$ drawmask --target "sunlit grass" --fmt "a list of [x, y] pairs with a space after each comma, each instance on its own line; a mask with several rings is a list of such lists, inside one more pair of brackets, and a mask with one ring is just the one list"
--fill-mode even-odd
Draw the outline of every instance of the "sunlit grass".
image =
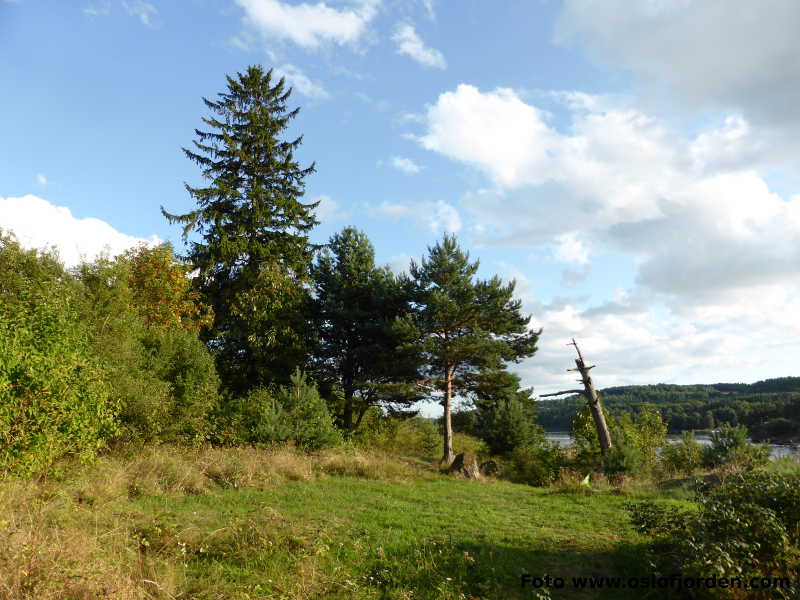
[[[531, 598], [531, 590], [520, 588], [520, 575], [646, 575], [638, 550], [641, 541], [631, 527], [622, 505], [632, 496], [651, 499], [657, 492], [630, 486], [628, 490], [603, 486], [578, 492], [566, 484], [543, 489], [492, 480], [476, 482], [447, 477], [425, 463], [347, 450], [311, 457], [288, 450], [220, 449], [191, 452], [162, 448], [127, 457], [105, 457], [92, 467], [69, 471], [60, 480], [0, 482], [0, 544], [0, 570], [8, 574], [0, 584], [0, 598], [65, 598], [84, 599], [117, 598], [430, 598]], [[569, 587], [553, 591], [553, 597], [586, 597]]]

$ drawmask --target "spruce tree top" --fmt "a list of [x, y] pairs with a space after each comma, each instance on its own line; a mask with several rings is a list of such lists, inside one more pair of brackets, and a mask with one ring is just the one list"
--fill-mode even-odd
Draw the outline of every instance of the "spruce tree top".
[[318, 203], [301, 203], [304, 190], [304, 178], [315, 170], [314, 164], [302, 169], [294, 158], [294, 152], [302, 142], [302, 135], [288, 142], [280, 137], [300, 109], [287, 109], [287, 102], [292, 90], [286, 87], [283, 77], [273, 85], [272, 69], [266, 72], [259, 66], [250, 66], [245, 73], [227, 77], [227, 91], [219, 94], [217, 102], [202, 98], [213, 116], [203, 119], [209, 131], [195, 130], [194, 150], [183, 149], [187, 157], [200, 166], [207, 187], [184, 186], [197, 203], [197, 209], [182, 215], [173, 215], [161, 209], [170, 222], [182, 224], [184, 241], [193, 230], [200, 234], [201, 241], [191, 241], [187, 258], [199, 269], [203, 280], [247, 280], [267, 262], [290, 276], [305, 280], [314, 247], [308, 243], [308, 233], [318, 222], [311, 211]]

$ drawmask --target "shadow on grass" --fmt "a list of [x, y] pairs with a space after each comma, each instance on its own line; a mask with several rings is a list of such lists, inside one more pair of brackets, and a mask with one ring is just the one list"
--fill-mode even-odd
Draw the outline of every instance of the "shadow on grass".
[[502, 600], [540, 598], [679, 598], [665, 589], [629, 589], [592, 587], [587, 578], [620, 578], [624, 583], [630, 578], [651, 578], [644, 545], [622, 543], [605, 552], [589, 552], [568, 546], [555, 550], [524, 548], [495, 544], [456, 543], [432, 540], [422, 545], [383, 552], [367, 567], [367, 584], [379, 590], [379, 599], [405, 599], [412, 590], [414, 599], [438, 600], [483, 598]]

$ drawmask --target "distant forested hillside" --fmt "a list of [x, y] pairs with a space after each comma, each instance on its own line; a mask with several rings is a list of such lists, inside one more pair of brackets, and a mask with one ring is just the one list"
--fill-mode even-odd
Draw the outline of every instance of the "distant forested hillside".
[[[671, 433], [692, 429], [712, 429], [724, 423], [746, 425], [753, 439], [781, 441], [800, 440], [800, 377], [784, 377], [749, 383], [722, 383], [703, 385], [681, 385], [661, 384], [641, 386], [625, 386], [605, 388], [599, 392], [605, 407], [612, 414], [627, 412], [635, 415], [646, 402], [658, 408]], [[537, 422], [547, 430], [569, 430], [576, 409], [584, 401], [578, 395], [569, 398], [537, 402]]]

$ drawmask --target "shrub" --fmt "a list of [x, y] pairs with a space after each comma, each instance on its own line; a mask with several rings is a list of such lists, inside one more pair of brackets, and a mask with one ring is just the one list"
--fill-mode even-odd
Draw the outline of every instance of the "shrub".
[[608, 454], [602, 458], [603, 471], [608, 475], [625, 474], [636, 476], [642, 475], [645, 469], [643, 456], [639, 448], [626, 440], [618, 440]]
[[534, 486], [547, 486], [558, 480], [562, 469], [567, 463], [567, 459], [563, 449], [555, 443], [543, 442], [517, 448], [501, 459], [501, 466], [504, 476], [514, 482], [523, 483]]
[[273, 391], [263, 388], [256, 388], [250, 391], [246, 397], [229, 401], [218, 407], [217, 442], [234, 445], [245, 443], [252, 444], [273, 444], [290, 443], [307, 450], [315, 450], [336, 445], [342, 442], [341, 434], [334, 425], [326, 403], [320, 396], [315, 386], [307, 380], [306, 376], [297, 369], [290, 379], [290, 384]]
[[661, 462], [662, 470], [666, 473], [681, 473], [689, 476], [693, 475], [696, 470], [702, 466], [702, 449], [695, 439], [693, 432], [684, 431], [680, 442], [664, 446], [661, 456]]
[[94, 360], [88, 347], [86, 330], [79, 321], [75, 309], [77, 286], [53, 256], [32, 251], [24, 251], [10, 238], [0, 237], [0, 441], [0, 473], [45, 474], [59, 458], [72, 454], [84, 461], [91, 459], [116, 431], [115, 418], [116, 408], [104, 379], [105, 372]]
[[518, 448], [540, 443], [544, 435], [542, 428], [534, 424], [534, 411], [530, 400], [512, 396], [512, 397], [500, 399], [496, 404], [479, 411], [480, 418], [475, 429], [477, 435], [485, 441], [492, 455], [504, 455]]
[[383, 415], [379, 408], [373, 407], [365, 415], [359, 428], [353, 436], [353, 440], [359, 447], [379, 450], [391, 454], [402, 454], [410, 456], [427, 457], [434, 456], [442, 444], [442, 438], [435, 423], [431, 420], [416, 416], [410, 417], [405, 417], [401, 415]]
[[750, 470], [767, 464], [769, 460], [769, 450], [767, 446], [751, 444], [748, 440], [746, 427], [740, 426], [733, 427], [724, 423], [718, 430], [711, 435], [711, 445], [704, 448], [703, 459], [705, 465], [714, 468], [739, 469]]
[[[798, 565], [798, 545], [800, 541], [800, 475], [785, 475], [763, 472], [752, 472], [733, 475], [716, 486], [707, 483], [699, 485], [696, 490], [697, 511], [685, 510], [648, 503], [628, 504], [634, 525], [642, 532], [651, 537], [653, 555], [661, 575], [680, 571], [683, 576], [700, 577], [741, 577], [742, 581], [766, 575], [785, 577], [793, 574]], [[750, 598], [789, 597], [790, 589], [770, 589], [761, 594], [756, 590], [750, 590]], [[727, 596], [728, 590], [719, 587], [715, 592], [722, 597], [735, 597], [736, 589]]]
[[[125, 440], [142, 443], [153, 442], [201, 443], [209, 437], [209, 413], [216, 402], [219, 383], [213, 360], [207, 348], [197, 337], [195, 326], [181, 308], [176, 308], [176, 319], [165, 321], [166, 316], [152, 307], [159, 304], [154, 291], [163, 288], [148, 286], [152, 281], [136, 270], [138, 263], [133, 259], [148, 256], [143, 249], [140, 254], [124, 256], [114, 260], [102, 257], [93, 262], [80, 265], [76, 271], [83, 286], [82, 318], [90, 328], [92, 349], [104, 365], [114, 397], [120, 407], [121, 438]], [[176, 302], [175, 294], [169, 293], [164, 299], [164, 305]], [[170, 279], [182, 277], [180, 270], [165, 274]], [[178, 290], [186, 291], [185, 283], [178, 281]], [[137, 289], [143, 286], [147, 294]]]

